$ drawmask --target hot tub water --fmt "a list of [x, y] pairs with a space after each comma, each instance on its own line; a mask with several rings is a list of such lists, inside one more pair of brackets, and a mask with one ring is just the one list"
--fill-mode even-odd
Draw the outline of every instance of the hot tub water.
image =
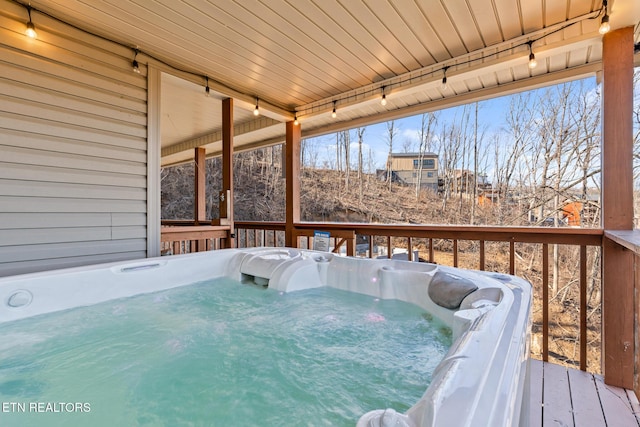
[[[231, 279], [221, 278], [197, 284], [24, 319], [2, 325], [4, 341], [0, 343], [0, 401], [25, 404], [25, 412], [13, 409], [0, 414], [2, 426], [135, 425], [222, 425], [245, 426], [307, 425], [354, 426], [360, 416], [373, 409], [391, 407], [404, 412], [422, 396], [433, 371], [451, 346], [451, 330], [415, 305], [395, 300], [386, 300], [326, 287], [288, 293], [239, 283]], [[85, 405], [76, 411], [29, 411], [31, 403], [69, 403]]]

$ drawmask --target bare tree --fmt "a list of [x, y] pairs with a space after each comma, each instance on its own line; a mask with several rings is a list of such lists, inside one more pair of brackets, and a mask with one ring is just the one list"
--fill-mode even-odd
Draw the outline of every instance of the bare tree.
[[350, 158], [350, 132], [347, 130], [340, 133], [341, 135], [341, 140], [342, 146], [344, 150], [345, 172], [345, 189], [347, 190], [349, 189], [350, 169], [351, 171]]
[[422, 114], [421, 119], [421, 126], [419, 134], [420, 138], [418, 152], [418, 169], [417, 174], [415, 195], [417, 200], [419, 197], [420, 191], [422, 184], [423, 161], [426, 153], [430, 151], [432, 134], [437, 122], [437, 114], [432, 112]]
[[394, 120], [386, 122], [387, 132], [387, 144], [389, 148], [388, 154], [387, 165], [387, 180], [389, 192], [392, 188], [391, 183], [392, 182], [391, 157], [393, 153], [393, 146], [394, 140], [398, 133], [398, 129], [395, 124]]
[[[513, 95], [511, 99], [507, 117], [507, 125], [506, 132], [509, 138], [507, 141], [501, 140], [498, 137], [494, 138], [496, 162], [495, 166], [496, 174], [496, 187], [499, 200], [506, 201], [513, 186], [513, 181], [525, 151], [534, 135], [532, 131], [535, 117], [531, 108], [533, 100], [530, 93], [522, 94]], [[527, 175], [524, 177], [535, 180], [535, 175]], [[538, 151], [534, 150], [533, 157], [540, 155]], [[524, 161], [528, 160], [525, 156]], [[527, 184], [532, 185], [531, 181]]]
[[360, 127], [356, 129], [358, 141], [358, 160], [357, 175], [359, 190], [359, 203], [362, 203], [363, 185], [363, 176], [364, 178], [363, 169], [363, 154], [362, 150], [363, 142], [363, 138], [366, 128]]
[[342, 168], [342, 154], [340, 132], [336, 133], [336, 170], [341, 172]]

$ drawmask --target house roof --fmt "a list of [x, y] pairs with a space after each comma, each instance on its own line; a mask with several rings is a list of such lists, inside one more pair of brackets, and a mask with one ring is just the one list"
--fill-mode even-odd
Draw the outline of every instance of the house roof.
[[421, 154], [417, 152], [410, 152], [406, 153], [392, 153], [389, 157], [396, 158], [414, 158], [418, 157], [422, 155], [424, 157], [438, 157], [438, 154], [431, 152], [426, 152]]
[[[205, 146], [211, 156], [221, 151], [221, 98], [234, 97], [235, 142], [236, 150], [284, 141], [285, 123], [296, 115], [301, 122], [303, 138], [439, 109], [596, 74], [601, 70], [602, 46], [598, 30], [603, 8], [599, 0], [565, 0], [543, 1], [519, 0], [214, 0], [31, 0], [36, 25], [39, 11], [124, 45], [140, 51], [136, 59], [143, 66], [149, 63], [178, 76], [162, 75], [162, 164], [169, 165], [190, 159], [196, 146]], [[636, 0], [609, 0], [608, 11], [612, 28], [636, 25], [640, 20], [640, 3]], [[537, 68], [528, 68], [530, 46], [538, 62]], [[211, 97], [204, 97], [205, 75], [209, 80]], [[257, 99], [262, 115], [252, 115]], [[388, 102], [384, 107], [380, 102], [383, 91]], [[338, 113], [336, 118], [330, 117], [334, 105]], [[446, 73], [447, 89], [441, 85]]]

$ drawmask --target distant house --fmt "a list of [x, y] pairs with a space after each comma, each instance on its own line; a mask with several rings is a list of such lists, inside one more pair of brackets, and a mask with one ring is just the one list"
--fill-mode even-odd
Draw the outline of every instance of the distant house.
[[435, 192], [438, 188], [438, 155], [434, 153], [429, 152], [421, 154], [415, 153], [394, 153], [389, 156], [387, 163], [387, 169], [381, 173], [377, 174], [382, 178], [386, 178], [388, 170], [390, 171], [393, 180], [402, 184], [409, 185], [416, 185], [419, 180], [421, 188], [432, 188]]
[[478, 192], [486, 193], [492, 191], [492, 185], [486, 174], [479, 174], [475, 175], [472, 171], [465, 169], [457, 169], [453, 171], [453, 177], [451, 178], [449, 183], [451, 191], [458, 193], [460, 192], [465, 193], [473, 193], [474, 182]]

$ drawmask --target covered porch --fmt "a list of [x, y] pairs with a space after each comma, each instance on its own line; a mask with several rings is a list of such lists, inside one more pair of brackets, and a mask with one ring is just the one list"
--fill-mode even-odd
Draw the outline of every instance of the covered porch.
[[[433, 239], [449, 240], [453, 248], [451, 265], [458, 266], [458, 242], [473, 241], [480, 247], [476, 268], [486, 270], [486, 246], [499, 241], [510, 260], [508, 273], [516, 274], [516, 246], [535, 244], [542, 261], [541, 360], [549, 361], [549, 247], [556, 244], [574, 247], [579, 253], [580, 320], [576, 371], [540, 362], [533, 363], [531, 397], [532, 425], [548, 425], [550, 420], [578, 426], [598, 424], [599, 417], [579, 408], [600, 406], [607, 425], [637, 424], [640, 359], [640, 303], [636, 297], [640, 284], [636, 265], [640, 260], [640, 237], [634, 229], [633, 194], [633, 69], [640, 61], [635, 49], [639, 38], [640, 6], [634, 0], [541, 2], [518, 1], [424, 2], [413, 1], [297, 2], [159, 2], [153, 11], [143, 2], [31, 1], [30, 6], [17, 1], [1, 0], [1, 48], [10, 54], [0, 80], [6, 89], [2, 120], [5, 171], [0, 193], [6, 202], [0, 212], [11, 226], [1, 250], [8, 258], [7, 274], [93, 262], [159, 255], [164, 242], [175, 253], [234, 247], [277, 245], [311, 247], [314, 230], [328, 230], [348, 255], [356, 255], [356, 235], [385, 238], [390, 248], [393, 237], [404, 239], [410, 260], [415, 240], [427, 241], [429, 261], [434, 261]], [[591, 229], [318, 223], [300, 221], [300, 149], [301, 139], [596, 75], [603, 91], [601, 150], [601, 228]], [[283, 143], [286, 184], [286, 214], [282, 221], [268, 224], [234, 220], [233, 153]], [[160, 222], [160, 168], [194, 161], [195, 215], [186, 222]], [[601, 367], [588, 366], [587, 287], [589, 276], [588, 248], [597, 248], [602, 254], [602, 332]], [[68, 170], [95, 170], [90, 179], [101, 191], [90, 195], [94, 207], [76, 201], [86, 197], [88, 181], [55, 170], [56, 160], [31, 161], [38, 176], [20, 170], [26, 150], [63, 152]], [[222, 158], [222, 183], [218, 218], [206, 217], [204, 175], [206, 158]], [[49, 187], [73, 181], [75, 216], [56, 205]], [[88, 141], [95, 143], [89, 165], [77, 147]], [[24, 39], [23, 28], [30, 21], [39, 35], [33, 40]], [[21, 242], [14, 230], [41, 230]], [[86, 235], [111, 226], [107, 237], [90, 239]], [[102, 238], [115, 248], [109, 252], [93, 249]], [[605, 390], [615, 394], [626, 409], [621, 411]], [[49, 219], [60, 222], [55, 231], [41, 224]], [[603, 35], [598, 31], [605, 17], [611, 28]], [[120, 199], [117, 209], [100, 200]], [[71, 228], [80, 245], [73, 246], [68, 233]], [[39, 186], [37, 190], [22, 191], [35, 180]], [[103, 146], [117, 146], [117, 154], [107, 153]], [[592, 391], [576, 392], [586, 383], [593, 385]], [[585, 372], [600, 371], [603, 379]], [[529, 67], [532, 54], [538, 65]], [[43, 254], [35, 258], [33, 246]], [[113, 180], [104, 187], [103, 177]]]

